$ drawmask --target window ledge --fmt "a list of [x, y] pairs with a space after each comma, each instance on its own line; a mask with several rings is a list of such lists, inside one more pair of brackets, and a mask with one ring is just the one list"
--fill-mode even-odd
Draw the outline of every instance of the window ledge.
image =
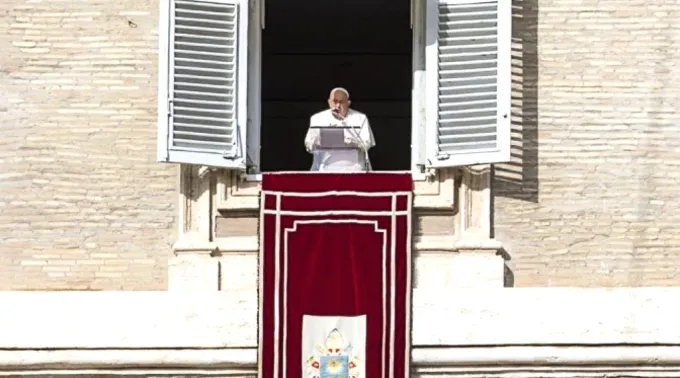
[[[390, 173], [406, 173], [410, 172], [415, 182], [424, 182], [429, 181], [436, 177], [436, 171], [432, 170], [428, 172], [412, 171], [383, 171]], [[258, 183], [262, 181], [262, 173], [258, 174], [242, 174], [240, 179], [250, 182], [256, 182]], [[316, 174], [317, 172], [296, 171], [291, 173], [301, 173]], [[378, 172], [384, 172], [382, 171], [375, 171]], [[351, 174], [350, 172], [345, 174]]]
[[[227, 237], [219, 238], [212, 242], [204, 241], [192, 238], [183, 238], [177, 241], [173, 246], [173, 251], [177, 254], [206, 254], [255, 252], [259, 252], [259, 242], [257, 236], [239, 236], [235, 237]], [[420, 236], [414, 236], [413, 245], [414, 250], [419, 251], [449, 251], [453, 252], [458, 250], [459, 241], [455, 240], [455, 236], [425, 235]]]
[[[210, 255], [222, 253], [250, 253], [259, 251], [259, 244], [257, 236], [239, 236], [235, 237], [227, 237], [219, 238], [214, 241], [202, 241], [196, 238], [186, 237], [180, 239], [173, 246], [173, 251], [177, 254], [201, 254]], [[413, 251], [424, 252], [432, 251], [440, 252], [483, 251], [493, 252], [494, 253], [502, 248], [502, 244], [494, 239], [481, 240], [472, 240], [458, 239], [452, 235], [418, 235], [413, 237]]]
[[[450, 210], [454, 208], [455, 200], [455, 185], [456, 169], [443, 169], [434, 171], [430, 174], [414, 173], [414, 209], [435, 209]], [[217, 192], [217, 210], [222, 211], [246, 210], [255, 211], [259, 209], [259, 196], [261, 175], [255, 175], [245, 176], [233, 171], [226, 171], [218, 177]]]

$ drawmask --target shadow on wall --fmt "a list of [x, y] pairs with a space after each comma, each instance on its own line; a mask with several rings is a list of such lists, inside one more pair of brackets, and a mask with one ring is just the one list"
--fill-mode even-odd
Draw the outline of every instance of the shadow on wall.
[[[512, 18], [512, 92], [511, 137], [511, 159], [509, 163], [495, 165], [492, 175], [491, 222], [491, 238], [495, 237], [494, 227], [495, 197], [505, 197], [535, 203], [539, 202], [538, 155], [538, 79], [539, 75], [538, 58], [538, 0], [512, 0], [513, 13]], [[514, 287], [515, 276], [509, 265], [512, 256], [503, 248], [497, 253], [505, 260], [504, 273], [504, 287]]]
[[537, 50], [538, 44], [537, 26], [538, 22], [538, 0], [512, 0], [513, 13], [512, 28], [512, 98], [511, 163], [494, 165], [493, 186], [493, 195], [538, 203], [539, 194], [538, 189], [538, 58]]
[[515, 278], [514, 273], [508, 264], [511, 259], [510, 254], [502, 247], [497, 253], [497, 255], [503, 258], [505, 262], [504, 267], [503, 277], [504, 287], [514, 287], [515, 282]]

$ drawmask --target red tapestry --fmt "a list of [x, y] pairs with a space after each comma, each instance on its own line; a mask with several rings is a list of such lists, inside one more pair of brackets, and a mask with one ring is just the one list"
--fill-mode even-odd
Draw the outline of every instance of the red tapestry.
[[350, 174], [282, 173], [264, 175], [262, 185], [260, 239], [259, 377], [264, 378], [329, 378], [333, 377], [366, 378], [407, 378], [409, 374], [410, 346], [411, 244], [411, 196], [413, 183], [410, 174], [370, 173]]

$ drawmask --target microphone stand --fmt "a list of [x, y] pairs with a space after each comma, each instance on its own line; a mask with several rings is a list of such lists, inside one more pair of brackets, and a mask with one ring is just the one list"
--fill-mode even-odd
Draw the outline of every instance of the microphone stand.
[[[371, 168], [370, 159], [368, 152], [368, 149], [361, 138], [360, 134], [361, 130], [365, 123], [366, 119], [365, 118], [359, 128], [359, 135], [354, 135], [359, 143], [360, 144], [360, 148], [364, 153], [365, 162], [364, 167], [365, 172], [370, 172]], [[332, 112], [340, 121], [345, 121], [346, 118], [341, 114], [339, 110], [333, 109]]]

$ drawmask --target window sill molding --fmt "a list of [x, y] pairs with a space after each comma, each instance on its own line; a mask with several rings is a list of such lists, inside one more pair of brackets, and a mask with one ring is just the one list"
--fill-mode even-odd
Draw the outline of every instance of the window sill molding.
[[[241, 236], [237, 237], [227, 237], [219, 238], [211, 242], [202, 241], [198, 238], [187, 237], [179, 239], [173, 246], [173, 250], [175, 254], [194, 254], [217, 255], [225, 253], [257, 253], [259, 250], [259, 241], [257, 236]], [[414, 236], [412, 248], [416, 251], [436, 251], [455, 252], [459, 250], [458, 245], [463, 246], [467, 245], [456, 240], [455, 236], [432, 236], [424, 235], [422, 236]]]
[[[172, 248], [174, 254], [211, 257], [223, 253], [253, 252], [259, 250], [256, 235], [250, 238], [216, 238], [217, 219], [230, 212], [245, 212], [254, 217], [259, 214], [260, 183], [242, 180], [238, 172], [234, 171], [187, 165], [182, 165], [180, 170], [179, 215], [178, 239]], [[496, 254], [502, 247], [498, 242], [490, 238], [490, 218], [491, 206], [490, 183], [490, 170], [488, 166], [481, 166], [438, 170], [432, 181], [416, 181], [414, 187], [414, 211], [436, 215], [440, 212], [452, 212], [455, 217], [450, 236], [414, 236], [414, 253], [437, 253]]]
[[[257, 236], [250, 236], [228, 237], [219, 238], [214, 241], [204, 241], [195, 236], [185, 236], [176, 242], [173, 246], [173, 252], [177, 255], [204, 255], [213, 256], [222, 254], [239, 253], [257, 253], [259, 250], [259, 241]], [[469, 251], [495, 253], [502, 248], [501, 242], [491, 239], [483, 239], [473, 240], [459, 239], [455, 236], [441, 235], [418, 235], [413, 238], [412, 248], [414, 252], [418, 253], [437, 252], [464, 252]]]
[[[259, 209], [259, 195], [261, 188], [260, 182], [244, 180], [240, 173], [233, 171], [223, 171], [218, 177], [216, 191], [217, 200], [216, 207], [218, 211], [239, 211], [248, 210], [255, 211]], [[455, 200], [455, 181], [459, 171], [455, 169], [444, 169], [435, 171], [430, 179], [414, 180], [414, 209], [445, 209], [450, 210], [454, 208]]]

